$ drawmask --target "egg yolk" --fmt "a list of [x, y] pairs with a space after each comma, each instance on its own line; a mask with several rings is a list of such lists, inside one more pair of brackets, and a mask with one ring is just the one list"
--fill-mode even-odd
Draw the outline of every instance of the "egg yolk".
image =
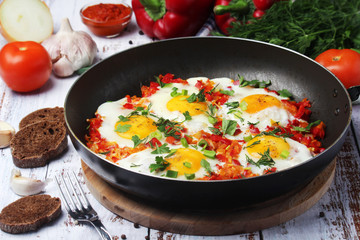
[[245, 107], [244, 111], [251, 114], [256, 113], [267, 108], [274, 106], [280, 107], [281, 103], [279, 99], [270, 95], [260, 94], [253, 94], [255, 95], [250, 95], [242, 99], [241, 103], [240, 104], [246, 103], [246, 107]]
[[166, 159], [170, 164], [170, 166], [166, 169], [176, 171], [178, 172], [178, 175], [191, 174], [195, 173], [200, 169], [201, 165], [201, 160], [205, 158], [203, 154], [200, 152], [196, 150], [187, 148], [179, 148], [175, 153], [175, 154], [170, 157]]
[[269, 149], [270, 154], [271, 158], [276, 159], [281, 159], [280, 155], [285, 151], [289, 151], [290, 147], [288, 143], [282, 138], [266, 135], [262, 136], [256, 137], [249, 141], [246, 145], [247, 152], [253, 157], [258, 158], [262, 156], [259, 154], [263, 154]]
[[189, 96], [180, 95], [173, 98], [169, 101], [168, 102], [166, 106], [169, 111], [178, 111], [184, 114], [187, 110], [189, 112], [190, 116], [193, 116], [201, 114], [205, 112], [207, 108], [207, 106], [205, 102], [194, 102], [190, 103], [186, 100]]
[[139, 115], [135, 115], [130, 117], [129, 116], [129, 121], [118, 121], [115, 125], [115, 132], [121, 137], [127, 139], [131, 139], [134, 135], [138, 135], [140, 139], [142, 139], [146, 137], [151, 133], [157, 130], [157, 128], [154, 121], [151, 119], [145, 116]]

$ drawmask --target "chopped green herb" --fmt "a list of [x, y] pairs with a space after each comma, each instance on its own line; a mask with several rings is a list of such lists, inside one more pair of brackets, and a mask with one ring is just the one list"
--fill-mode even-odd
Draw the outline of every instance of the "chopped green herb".
[[292, 94], [286, 89], [281, 90], [277, 91], [280, 95], [282, 97], [291, 98], [292, 96]]
[[209, 158], [215, 159], [216, 153], [215, 151], [209, 150], [204, 150], [203, 153], [203, 155]]
[[170, 163], [163, 159], [165, 158], [158, 156], [156, 156], [155, 161], [157, 163], [151, 164], [150, 163], [149, 169], [150, 167], [150, 172], [154, 172], [155, 171], [157, 172], [165, 170], [170, 164]]
[[238, 103], [240, 102], [235, 101], [233, 102], [228, 102], [224, 104], [230, 108], [238, 108], [240, 104]]
[[163, 139], [162, 138], [162, 135], [160, 131], [158, 130], [155, 131], [149, 134], [149, 139], [155, 138], [159, 140]]
[[186, 139], [187, 138], [181, 138], [180, 143], [181, 141], [182, 147], [183, 145], [186, 149], [188, 147], [188, 143]]
[[184, 122], [185, 121], [187, 121], [192, 119], [192, 118], [188, 111], [185, 111], [183, 114], [185, 118]]
[[123, 133], [128, 131], [131, 127], [131, 125], [127, 124], [123, 125], [119, 124], [119, 126], [118, 124], [115, 130], [115, 132]]
[[240, 108], [242, 111], [246, 111], [247, 109], [248, 103], [247, 105], [246, 101], [242, 101], [240, 104]]
[[234, 90], [220, 90], [220, 93], [231, 96], [235, 95], [234, 94]]
[[256, 88], [264, 88], [272, 84], [270, 80], [266, 81], [254, 80], [250, 80], [252, 81], [245, 80], [243, 76], [238, 75], [239, 79], [239, 86], [242, 87], [250, 86]]
[[191, 96], [185, 99], [190, 103], [197, 101], [200, 102], [205, 102], [205, 98], [204, 89], [201, 89], [198, 94], [192, 93], [194, 94], [190, 95]]
[[184, 173], [186, 174], [184, 174], [187, 180], [193, 180], [195, 178], [195, 174], [194, 173], [190, 174]]
[[221, 135], [221, 131], [218, 129], [213, 127], [209, 127], [209, 129], [213, 134], [217, 135]]
[[308, 125], [308, 126], [304, 128], [302, 127], [293, 126], [293, 130], [301, 132], [309, 132], [311, 129], [311, 127], [316, 126], [321, 123], [321, 120], [318, 120], [309, 124]]
[[280, 158], [281, 156], [284, 160], [285, 159], [289, 156], [290, 152], [287, 150], [283, 150], [280, 155]]
[[137, 164], [131, 163], [130, 167], [138, 167], [142, 165], [143, 164]]
[[258, 124], [259, 123], [261, 122], [259, 121], [255, 123], [248, 122], [248, 125], [253, 125], [254, 126]]
[[132, 136], [132, 139], [131, 139], [134, 143], [134, 149], [136, 147], [141, 143], [145, 141], [146, 141], [146, 139], [148, 138], [140, 139], [138, 135], [136, 135]]
[[207, 172], [211, 175], [212, 170], [209, 162], [204, 159], [202, 159], [200, 163], [202, 167], [204, 167]]
[[175, 154], [177, 150], [175, 149], [171, 149], [168, 155], [165, 156], [165, 158], [168, 158]]
[[188, 168], [191, 168], [192, 164], [189, 162], [183, 162], [183, 165]]
[[202, 147], [203, 150], [206, 149], [207, 145], [208, 147], [208, 142], [206, 140], [202, 139], [198, 142], [198, 146]]
[[153, 151], [150, 153], [155, 154], [159, 154], [168, 153], [170, 152], [170, 148], [166, 146], [169, 144], [165, 143], [164, 144], [160, 146], [156, 146], [157, 148]]
[[121, 115], [118, 116], [120, 122], [126, 122], [131, 120], [127, 117], [125, 117]]
[[166, 172], [166, 177], [173, 178], [177, 178], [178, 174], [178, 172], [177, 171], [169, 170]]
[[236, 130], [237, 124], [237, 122], [233, 120], [229, 120], [223, 119], [222, 124], [222, 130], [224, 134], [234, 135], [234, 134]]
[[253, 160], [247, 155], [245, 155], [248, 163], [252, 164], [258, 167], [262, 166], [260, 165], [267, 166], [273, 166], [275, 165], [275, 161], [271, 158], [270, 153], [269, 147], [262, 155], [262, 153], [258, 153], [261, 155], [261, 158], [256, 162]]
[[99, 152], [99, 154], [106, 155], [109, 153], [110, 153], [110, 151], [106, 151], [104, 152]]
[[247, 135], [249, 136], [244, 136], [244, 141], [247, 142], [253, 139], [252, 135]]
[[259, 140], [254, 142], [248, 146], [244, 147], [245, 148], [251, 148], [258, 144], [260, 144], [261, 141]]

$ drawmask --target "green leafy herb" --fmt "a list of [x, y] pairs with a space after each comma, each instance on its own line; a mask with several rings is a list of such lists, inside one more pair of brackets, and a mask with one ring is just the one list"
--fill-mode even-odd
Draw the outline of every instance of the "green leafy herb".
[[185, 99], [190, 103], [192, 103], [196, 101], [199, 102], [205, 102], [205, 98], [204, 89], [200, 90], [198, 94], [192, 93], [194, 94], [190, 95], [191, 96]]
[[292, 94], [286, 89], [281, 90], [277, 91], [280, 95], [282, 97], [291, 98], [292, 96]]
[[123, 133], [128, 131], [131, 127], [131, 125], [127, 124], [123, 125], [119, 124], [119, 126], [118, 124], [115, 130], [115, 132]]
[[240, 104], [238, 103], [240, 102], [235, 101], [233, 102], [227, 102], [224, 104], [230, 108], [238, 108]]
[[164, 144], [160, 146], [156, 146], [156, 149], [150, 153], [155, 154], [159, 154], [168, 153], [170, 152], [170, 148], [166, 146], [169, 144], [165, 143]]
[[125, 117], [121, 115], [118, 116], [120, 122], [126, 122], [131, 120], [127, 117]]
[[261, 141], [259, 139], [258, 141], [254, 141], [253, 143], [248, 146], [247, 146], [243, 148], [251, 148], [258, 144], [260, 144]]
[[302, 127], [293, 126], [293, 130], [301, 132], [309, 132], [311, 128], [311, 127], [316, 126], [321, 123], [321, 120], [318, 120], [309, 124], [308, 125], [308, 126], [304, 128]]
[[166, 86], [167, 85], [169, 84], [162, 82], [158, 76], [155, 76], [156, 81], [160, 86], [162, 88]]
[[183, 114], [185, 118], [184, 122], [185, 121], [187, 121], [192, 119], [192, 118], [188, 111], [185, 111]]
[[264, 88], [272, 84], [270, 80], [266, 81], [254, 80], [249, 80], [251, 81], [245, 80], [243, 76], [238, 75], [239, 79], [239, 86], [242, 87], [250, 86], [256, 88]]
[[175, 149], [171, 149], [168, 155], [165, 156], [165, 158], [168, 158], [175, 154], [177, 150]]
[[254, 126], [258, 124], [259, 123], [261, 122], [259, 121], [255, 123], [252, 123], [248, 121], [248, 125], [253, 125]]
[[[165, 137], [171, 136], [175, 138], [176, 139], [180, 139], [181, 134], [181, 130], [184, 128], [180, 125], [180, 123], [166, 119], [162, 118], [158, 118], [158, 121], [155, 123], [159, 131], [164, 133]], [[152, 115], [155, 117], [157, 116]]]
[[247, 162], [256, 166], [259, 167], [262, 165], [265, 166], [273, 166], [275, 165], [275, 161], [271, 158], [270, 153], [269, 147], [264, 153], [259, 153], [261, 156], [261, 158], [256, 162], [253, 160], [247, 155], [245, 155], [246, 157]]
[[201, 166], [204, 167], [207, 172], [211, 175], [212, 170], [209, 162], [204, 159], [202, 159], [200, 163]]
[[110, 153], [110, 151], [106, 151], [104, 152], [99, 152], [99, 154], [106, 155], [109, 153]]
[[188, 147], [188, 143], [186, 139], [187, 138], [181, 138], [180, 143], [181, 141], [182, 147], [183, 145], [186, 149]]
[[209, 129], [213, 134], [217, 135], [221, 135], [221, 131], [218, 129], [213, 127], [209, 127]]
[[206, 149], [207, 145], [208, 147], [208, 142], [206, 140], [202, 139], [198, 142], [198, 146], [202, 147], [203, 150]]
[[131, 139], [134, 143], [134, 149], [136, 147], [143, 142], [146, 141], [147, 138], [141, 139], [140, 139], [138, 135], [136, 135], [132, 136], [132, 139]]
[[217, 109], [215, 105], [211, 104], [209, 104], [208, 107], [209, 111], [205, 112], [208, 114], [208, 120], [211, 124], [215, 124], [217, 122], [216, 115], [215, 117], [217, 110]]
[[234, 90], [220, 90], [220, 93], [231, 96], [235, 95], [234, 94]]
[[170, 163], [163, 159], [165, 158], [158, 156], [156, 156], [155, 161], [157, 163], [150, 164], [149, 169], [150, 167], [150, 172], [154, 172], [155, 171], [157, 172], [165, 170], [170, 164]]
[[236, 131], [237, 123], [237, 122], [233, 120], [229, 120], [223, 119], [222, 124], [222, 132], [225, 134], [234, 135], [235, 131]]
[[295, 50], [312, 58], [314, 58], [326, 50], [331, 49], [360, 48], [360, 0], [302, 0], [300, 1], [279, 1], [266, 11], [266, 14], [257, 20], [253, 19], [251, 24], [244, 24], [241, 20], [236, 22], [228, 29], [231, 36], [250, 39], [254, 39], [271, 43]]

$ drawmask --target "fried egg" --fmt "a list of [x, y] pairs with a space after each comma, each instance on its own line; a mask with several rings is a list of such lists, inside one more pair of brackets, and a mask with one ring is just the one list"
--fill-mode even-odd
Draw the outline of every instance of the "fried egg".
[[[177, 172], [177, 179], [190, 180], [198, 178], [205, 176], [209, 174], [207, 170], [203, 165], [205, 165], [201, 163], [205, 161], [209, 164], [209, 169], [216, 170], [218, 164], [216, 160], [208, 158], [200, 151], [192, 148], [185, 148], [181, 146], [177, 145], [178, 146], [171, 146], [171, 149], [176, 151], [172, 156], [166, 157], [169, 153], [161, 154], [153, 154], [154, 149], [146, 149], [142, 151], [135, 153], [124, 159], [118, 161], [117, 164], [120, 166], [133, 171], [139, 172], [150, 175], [153, 174], [159, 176], [165, 176], [168, 170]], [[155, 171], [151, 172], [150, 165], [155, 163], [156, 156], [160, 156], [170, 164], [164, 171]]]
[[[268, 135], [263, 135], [255, 137], [244, 145], [239, 157], [241, 165], [251, 167], [253, 172], [261, 175], [266, 168], [272, 167], [276, 167], [278, 171], [294, 166], [311, 158], [312, 155], [309, 149], [304, 145], [300, 143], [289, 138], [285, 138]], [[264, 156], [265, 161], [269, 160], [265, 155], [269, 155], [274, 162], [274, 165], [269, 164], [260, 164], [259, 160]], [[254, 163], [250, 163], [252, 159]], [[259, 166], [255, 165], [259, 163]]]

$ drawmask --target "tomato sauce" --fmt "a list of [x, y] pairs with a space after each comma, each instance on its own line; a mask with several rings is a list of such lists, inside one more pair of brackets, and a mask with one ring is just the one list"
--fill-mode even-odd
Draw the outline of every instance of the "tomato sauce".
[[101, 3], [99, 4], [87, 7], [82, 13], [85, 17], [92, 19], [99, 22], [119, 21], [130, 15], [132, 9], [122, 4], [105, 4]]
[[81, 12], [82, 21], [95, 35], [105, 37], [113, 37], [119, 35], [124, 29], [131, 20], [132, 11], [131, 7], [124, 4], [115, 4], [101, 3], [94, 5], [88, 6], [82, 9]]

